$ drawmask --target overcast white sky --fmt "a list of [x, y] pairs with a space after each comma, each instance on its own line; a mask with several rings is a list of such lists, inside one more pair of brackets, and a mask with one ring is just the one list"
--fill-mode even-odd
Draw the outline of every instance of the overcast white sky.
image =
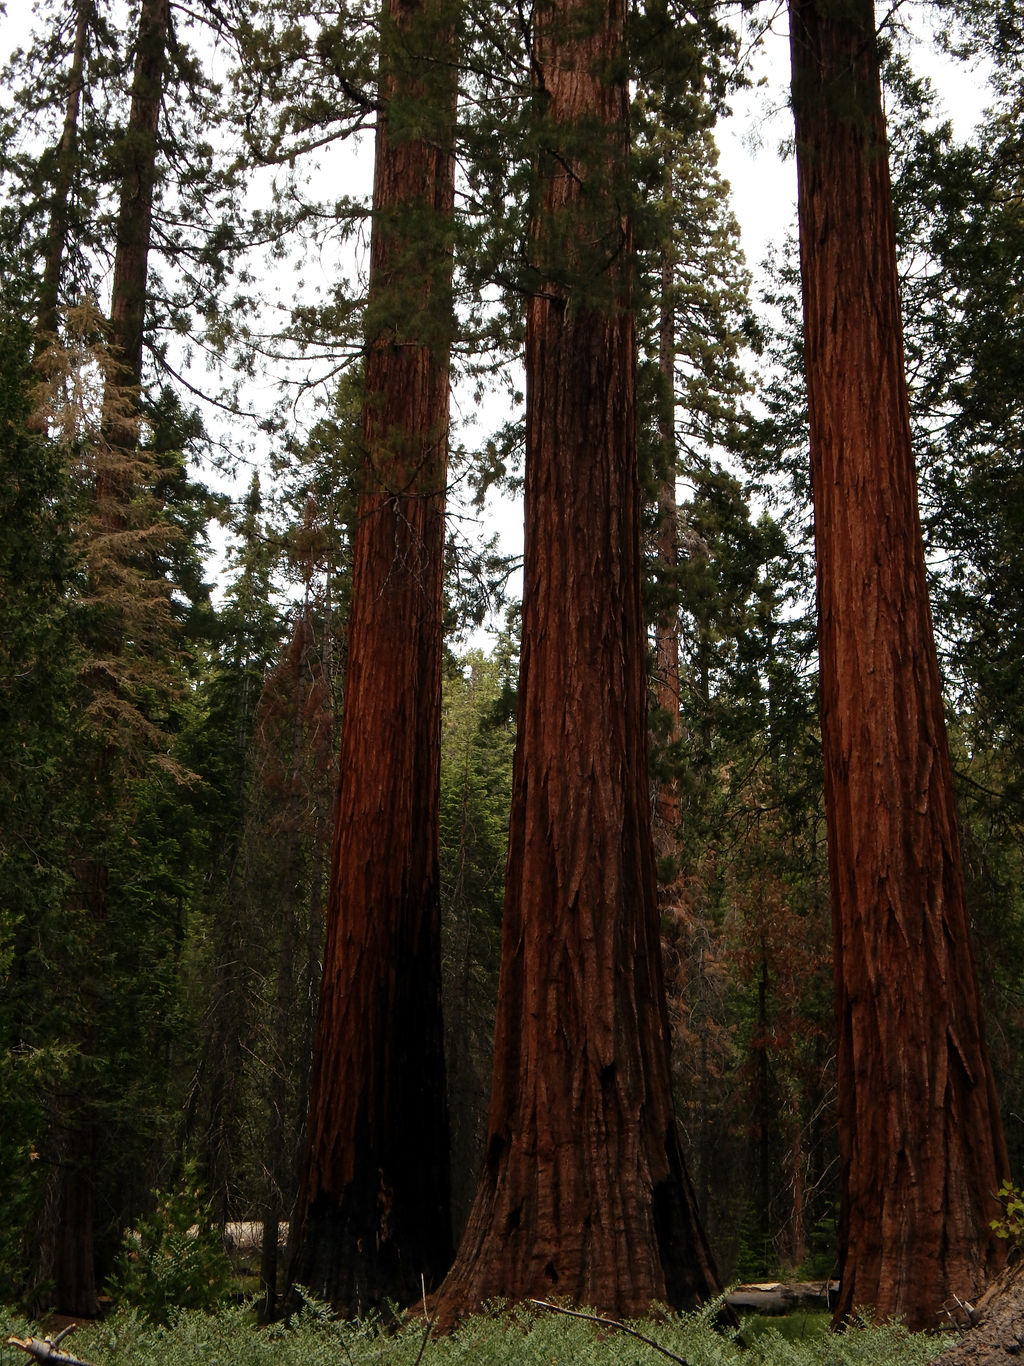
[[[732, 97], [732, 115], [719, 124], [720, 169], [731, 185], [733, 208], [740, 226], [745, 254], [755, 275], [771, 244], [780, 241], [794, 227], [796, 184], [795, 161], [780, 155], [780, 147], [791, 137], [792, 127], [787, 98], [789, 72], [788, 29], [785, 2], [768, 0], [773, 9], [762, 6], [763, 22], [772, 14], [771, 25], [754, 60], [754, 85]], [[915, 66], [933, 78], [944, 112], [953, 118], [958, 135], [967, 138], [989, 99], [984, 76], [941, 54], [927, 41], [920, 46]], [[6, 14], [0, 13], [0, 62], [5, 62], [12, 48], [25, 41], [31, 19], [27, 0], [9, 0]], [[923, 0], [904, 0], [899, 15], [920, 38], [927, 39], [930, 25], [935, 23], [933, 9]], [[514, 553], [521, 548], [521, 512], [507, 507], [495, 510], [507, 550]]]
[[[748, 264], [756, 270], [770, 244], [795, 227], [796, 179], [795, 160], [781, 157], [779, 148], [792, 137], [792, 121], [788, 103], [789, 64], [788, 21], [785, 5], [776, 5], [775, 16], [754, 61], [755, 84], [732, 97], [732, 116], [718, 124], [717, 137], [721, 155], [720, 168], [731, 187], [733, 208], [739, 223]], [[921, 42], [914, 56], [915, 69], [929, 76], [938, 92], [941, 112], [952, 119], [958, 137], [968, 138], [990, 98], [984, 75], [943, 54], [929, 38], [936, 20], [934, 8], [920, 0], [900, 6], [899, 16]]]
[[[764, 15], [775, 14], [754, 65], [756, 84], [732, 97], [732, 115], [718, 127], [722, 171], [731, 184], [734, 210], [739, 221], [748, 262], [756, 268], [769, 244], [789, 230], [795, 210], [795, 164], [780, 157], [779, 147], [792, 133], [787, 101], [789, 52], [785, 5], [772, 0], [773, 11], [762, 5]], [[958, 134], [966, 137], [979, 117], [987, 98], [984, 79], [961, 63], [921, 47], [918, 59], [923, 70], [933, 78], [948, 113], [954, 118]], [[13, 47], [25, 39], [30, 19], [29, 0], [8, 0], [6, 14], [0, 14], [0, 61], [5, 61]], [[924, 38], [935, 21], [932, 8], [918, 0], [900, 7], [900, 17]]]

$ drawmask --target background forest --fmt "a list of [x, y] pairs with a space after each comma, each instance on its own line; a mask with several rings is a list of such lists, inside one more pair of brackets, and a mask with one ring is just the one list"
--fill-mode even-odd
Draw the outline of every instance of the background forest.
[[[0, 930], [0, 1298], [41, 1309], [68, 1280], [69, 1242], [92, 1248], [95, 1296], [132, 1282], [124, 1232], [202, 1223], [262, 1225], [261, 1286], [272, 1309], [299, 1175], [334, 821], [362, 399], [368, 224], [367, 134], [376, 116], [377, 11], [361, 5], [241, 4], [42, 0], [0, 83]], [[831, 938], [818, 719], [806, 418], [796, 244], [779, 240], [753, 284], [717, 161], [715, 131], [772, 16], [758, 8], [652, 1], [632, 14], [633, 128], [651, 768], [676, 1094], [702, 1218], [724, 1279], [834, 1270], [837, 1192]], [[1013, 1172], [1024, 1167], [1024, 868], [1024, 572], [1019, 552], [1024, 526], [1024, 161], [1019, 16], [969, 1], [942, 16], [946, 44], [991, 81], [987, 114], [968, 142], [957, 140], [895, 8], [882, 31], [908, 366], [924, 527], [972, 917], [992, 1055]], [[485, 1136], [515, 731], [519, 623], [514, 560], [482, 528], [496, 505], [513, 517], [522, 474], [523, 241], [531, 199], [530, 68], [520, 11], [472, 0], [459, 22], [455, 244], [457, 420], [446, 536], [441, 828], [444, 1000], [456, 1236], [468, 1212]], [[408, 271], [409, 307], [424, 280]], [[194, 1277], [179, 1293], [202, 1303]]]

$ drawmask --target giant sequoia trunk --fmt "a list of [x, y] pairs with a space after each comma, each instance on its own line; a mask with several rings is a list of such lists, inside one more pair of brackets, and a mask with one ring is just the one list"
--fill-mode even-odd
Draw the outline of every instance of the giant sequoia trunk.
[[350, 1313], [389, 1301], [408, 1302], [439, 1282], [451, 1259], [447, 1118], [441, 1011], [438, 850], [443, 528], [449, 398], [454, 85], [443, 55], [449, 42], [447, 20], [434, 0], [387, 0], [382, 29], [381, 113], [377, 133], [364, 426], [365, 460], [354, 550], [348, 664], [340, 748], [340, 794], [299, 1216], [301, 1229], [291, 1278]]
[[488, 1144], [481, 1182], [455, 1262], [438, 1298], [441, 1320], [449, 1323], [491, 1297], [559, 1296], [622, 1315], [645, 1312], [654, 1300], [692, 1306], [719, 1288], [684, 1163], [672, 1100], [646, 766], [645, 645], [640, 599], [639, 492], [635, 437], [635, 337], [629, 297], [630, 235], [625, 213], [628, 142], [626, 85], [621, 52], [625, 5], [558, 0], [536, 9], [535, 73], [547, 109], [541, 128], [541, 203], [532, 234], [539, 279], [528, 305], [525, 570], [518, 728]]
[[1007, 1167], [986, 1046], [967, 918], [941, 694], [929, 611], [908, 416], [889, 178], [871, 0], [791, 0], [793, 87], [797, 142], [801, 252], [818, 576], [822, 724], [835, 941], [841, 1170], [841, 1287], [837, 1319], [869, 1305], [879, 1317], [902, 1314], [912, 1328], [935, 1328], [941, 1306], [951, 1295], [974, 1299], [1000, 1261], [989, 1221], [999, 1212], [995, 1192]]

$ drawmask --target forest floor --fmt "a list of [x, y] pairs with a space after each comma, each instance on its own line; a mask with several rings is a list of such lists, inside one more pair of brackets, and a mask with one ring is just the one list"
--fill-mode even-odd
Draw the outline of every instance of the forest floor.
[[[556, 1305], [498, 1309], [469, 1320], [451, 1337], [436, 1337], [417, 1320], [403, 1326], [337, 1321], [325, 1306], [311, 1303], [289, 1323], [257, 1328], [254, 1300], [241, 1289], [257, 1283], [252, 1263], [259, 1253], [258, 1226], [232, 1228], [230, 1256], [236, 1279], [231, 1303], [215, 1313], [172, 1309], [161, 1327], [130, 1306], [112, 1306], [103, 1321], [83, 1323], [61, 1347], [87, 1366], [188, 1366], [199, 1359], [211, 1366], [459, 1366], [650, 1366], [669, 1360], [688, 1366], [919, 1366], [991, 1366], [1017, 1359], [1024, 1342], [1024, 1265], [1016, 1266], [980, 1305], [980, 1325], [957, 1338], [910, 1333], [898, 1326], [855, 1325], [839, 1336], [830, 1333], [829, 1299], [835, 1283], [824, 1281], [761, 1281], [734, 1286], [726, 1297], [741, 1325], [738, 1331], [721, 1328], [714, 1307], [694, 1315], [664, 1315], [647, 1322], [623, 1325], [584, 1316], [562, 1317], [569, 1312]], [[0, 1309], [0, 1366], [19, 1366], [26, 1361], [9, 1336], [55, 1339], [73, 1321], [56, 1315], [31, 1326]]]
[[[716, 1323], [715, 1305], [693, 1315], [667, 1315], [622, 1325], [525, 1306], [494, 1310], [467, 1320], [450, 1336], [435, 1336], [421, 1321], [387, 1329], [378, 1322], [355, 1323], [335, 1319], [324, 1305], [309, 1304], [288, 1322], [259, 1329], [252, 1304], [232, 1305], [214, 1313], [175, 1309], [166, 1325], [157, 1325], [135, 1310], [118, 1308], [101, 1322], [84, 1324], [60, 1344], [60, 1350], [91, 1366], [280, 1366], [663, 1366], [667, 1359], [681, 1366], [928, 1366], [950, 1341], [892, 1326], [855, 1325], [839, 1336], [827, 1332], [827, 1314], [810, 1310], [772, 1318], [744, 1316], [741, 1331], [722, 1330]], [[30, 1325], [0, 1309], [0, 1366], [24, 1366], [28, 1359], [9, 1339], [55, 1334], [56, 1325]]]

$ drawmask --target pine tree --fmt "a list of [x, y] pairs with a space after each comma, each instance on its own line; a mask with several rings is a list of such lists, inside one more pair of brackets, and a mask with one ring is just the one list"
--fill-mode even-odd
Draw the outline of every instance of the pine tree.
[[0, 736], [7, 774], [0, 799], [0, 872], [5, 890], [0, 923], [0, 1043], [4, 1060], [0, 1090], [0, 1271], [9, 1299], [25, 1300], [31, 1289], [29, 1272], [45, 1190], [45, 1166], [37, 1160], [48, 1120], [42, 1090], [66, 1076], [67, 1052], [61, 1021], [39, 1001], [58, 992], [61, 973], [70, 969], [67, 944], [53, 909], [66, 901], [69, 878], [65, 858], [66, 830], [78, 817], [74, 795], [63, 781], [75, 737], [68, 704], [79, 656], [67, 594], [78, 569], [67, 528], [72, 497], [62, 452], [41, 433], [32, 431], [31, 328], [0, 308], [0, 484], [4, 533], [0, 549]]
[[54, 154], [54, 182], [44, 250], [44, 269], [40, 284], [36, 344], [37, 355], [50, 339], [56, 337], [59, 321], [59, 295], [69, 228], [69, 203], [75, 168], [79, 118], [85, 79], [86, 56], [90, 34], [91, 0], [80, 0], [75, 6], [74, 42], [68, 76], [65, 116], [60, 138]]
[[446, 1058], [452, 1132], [453, 1219], [460, 1233], [475, 1192], [476, 1176], [484, 1156], [501, 934], [501, 918], [507, 854], [512, 754], [514, 746], [515, 680], [511, 637], [503, 635], [491, 656], [474, 650], [450, 663], [445, 673], [441, 759], [441, 880]]
[[201, 779], [191, 795], [195, 826], [202, 834], [197, 859], [205, 874], [202, 894], [196, 897], [198, 1010], [192, 1076], [186, 1080], [184, 1142], [198, 1157], [217, 1221], [223, 1226], [232, 1216], [244, 1164], [242, 1076], [255, 1031], [254, 979], [258, 977], [263, 948], [248, 895], [259, 879], [249, 872], [246, 833], [253, 806], [253, 763], [257, 714], [267, 674], [275, 662], [286, 629], [274, 591], [273, 576], [279, 553], [268, 534], [259, 477], [254, 475], [237, 515], [229, 581], [217, 618], [212, 655], [199, 680], [196, 713], [181, 746], [184, 760]]
[[641, 183], [649, 179], [652, 198], [643, 224], [648, 241], [642, 280], [647, 296], [641, 346], [641, 465], [652, 511], [646, 599], [654, 630], [652, 756], [656, 773], [654, 828], [658, 858], [666, 875], [676, 860], [681, 815], [678, 773], [674, 772], [682, 738], [679, 716], [681, 701], [679, 609], [679, 567], [686, 535], [686, 509], [679, 504], [678, 485], [698, 485], [722, 449], [736, 448], [744, 420], [740, 407], [746, 384], [740, 365], [740, 353], [748, 338], [747, 275], [739, 252], [738, 227], [728, 208], [727, 189], [718, 173], [713, 131], [715, 108], [708, 95], [693, 91], [680, 112], [677, 101], [650, 96], [636, 102], [636, 156]]
[[[255, 1087], [265, 1118], [256, 1127], [261, 1139], [254, 1162], [264, 1175], [261, 1205], [263, 1239], [261, 1263], [262, 1319], [272, 1320], [277, 1308], [278, 1252], [282, 1223], [291, 1220], [300, 1175], [302, 1123], [312, 1056], [320, 954], [337, 781], [334, 723], [335, 707], [330, 613], [315, 599], [314, 562], [307, 549], [305, 592], [284, 654], [266, 680], [256, 719], [251, 810], [246, 829], [248, 898], [253, 924], [264, 926], [261, 980], [265, 983], [254, 1052], [262, 1070]], [[312, 509], [304, 527], [313, 531]]]
[[118, 139], [122, 105], [119, 76], [129, 58], [124, 51], [121, 32], [110, 25], [104, 4], [83, 0], [70, 6], [43, 4], [36, 8], [37, 21], [26, 49], [16, 51], [1, 77], [12, 105], [0, 113], [0, 152], [4, 173], [4, 193], [0, 216], [0, 251], [12, 280], [23, 266], [28, 274], [39, 271], [26, 305], [36, 322], [35, 357], [39, 363], [47, 345], [58, 341], [62, 313], [96, 290], [100, 273], [96, 258], [108, 246], [111, 179], [110, 149]]
[[339, 763], [341, 780], [303, 1172], [292, 1279], [354, 1314], [389, 1301], [407, 1303], [438, 1282], [450, 1261], [449, 1157], [441, 1011], [438, 829], [444, 504], [448, 447], [455, 99], [452, 14], [434, 1], [410, 6], [390, 2], [383, 8], [362, 430], [363, 457], [352, 569], [352, 598]]

